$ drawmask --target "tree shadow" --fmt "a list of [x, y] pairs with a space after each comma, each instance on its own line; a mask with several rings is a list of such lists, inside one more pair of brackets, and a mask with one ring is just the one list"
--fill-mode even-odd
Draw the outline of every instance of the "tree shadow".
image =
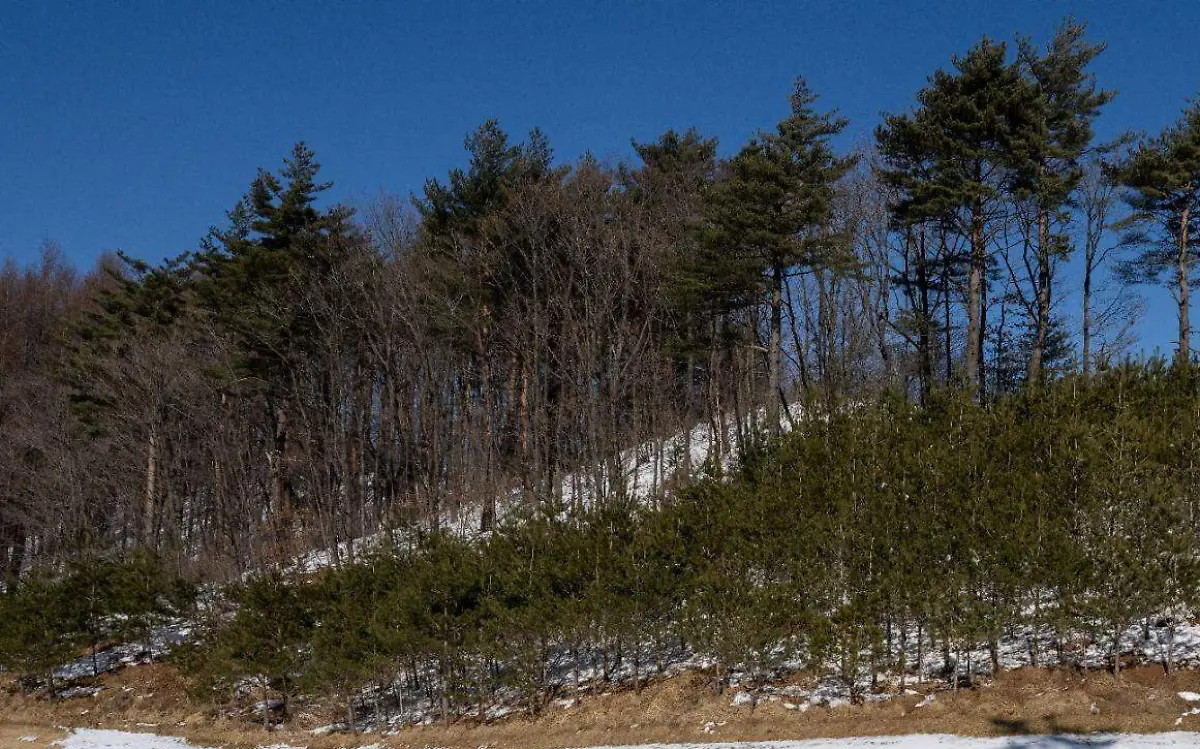
[[1004, 733], [1010, 735], [1032, 735], [1034, 732], [1028, 721], [1023, 719], [1010, 719], [998, 717], [991, 718], [991, 723], [998, 728]]
[[1097, 731], [1084, 733], [1062, 724], [1052, 718], [1047, 719], [1048, 733], [1037, 733], [1027, 720], [993, 717], [990, 722], [1004, 733], [1014, 737], [1006, 744], [1006, 749], [1102, 749], [1116, 745], [1117, 739], [1113, 734], [1117, 732], [1116, 728], [1104, 728]]

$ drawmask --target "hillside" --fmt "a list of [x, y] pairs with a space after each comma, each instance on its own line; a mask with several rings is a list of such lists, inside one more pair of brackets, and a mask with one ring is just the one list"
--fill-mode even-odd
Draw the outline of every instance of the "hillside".
[[188, 686], [187, 709], [241, 725], [385, 733], [421, 725], [540, 720], [614, 691], [639, 695], [681, 684], [705, 685], [697, 704], [815, 713], [847, 706], [930, 704], [961, 693], [983, 695], [1013, 672], [1120, 681], [1130, 668], [1187, 681], [1200, 663], [1200, 629], [1192, 614], [1200, 569], [1193, 508], [1200, 499], [1187, 467], [1200, 422], [1200, 381], [1194, 373], [1131, 366], [1085, 380], [1067, 380], [983, 406], [952, 392], [919, 407], [898, 398], [807, 417], [741, 456], [734, 469], [650, 501], [634, 496], [545, 513], [507, 512], [489, 533], [466, 536], [420, 528], [336, 567], [260, 571], [222, 586], [188, 586], [151, 557], [76, 565], [59, 578], [32, 579], [0, 603], [0, 655], [30, 693], [108, 699], [93, 679], [108, 668], [166, 656], [174, 679]]
[[[259, 731], [289, 743], [356, 744], [361, 733], [394, 743], [534, 746], [899, 733], [1052, 734], [1070, 746], [1077, 731], [1149, 732], [1189, 726], [1200, 712], [1200, 369], [1192, 343], [1190, 290], [1200, 258], [1200, 101], [1152, 134], [1100, 137], [1098, 127], [1115, 96], [1097, 76], [1107, 46], [1070, 17], [1044, 38], [985, 36], [931, 70], [906, 104], [880, 116], [868, 141], [846, 149], [849, 122], [810, 78], [795, 76], [775, 118], [731, 148], [696, 128], [662, 130], [621, 157], [601, 159], [576, 142], [565, 160], [537, 126], [521, 136], [486, 118], [464, 138], [465, 157], [408, 194], [340, 204], [313, 147], [297, 141], [275, 168], [258, 168], [210, 229], [161, 261], [117, 250], [83, 271], [49, 242], [35, 262], [0, 266], [0, 670], [8, 716], [21, 725], [151, 728], [216, 745], [255, 745]], [[1166, 286], [1152, 322], [1177, 329], [1168, 358], [1135, 341], [1140, 286]], [[70, 742], [129, 738], [74, 732]]]

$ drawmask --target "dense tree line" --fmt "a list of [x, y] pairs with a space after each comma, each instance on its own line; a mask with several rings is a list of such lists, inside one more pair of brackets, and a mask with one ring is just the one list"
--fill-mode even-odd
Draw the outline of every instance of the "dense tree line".
[[346, 706], [348, 721], [403, 692], [446, 719], [516, 697], [532, 712], [543, 708], [582, 672], [642, 684], [685, 653], [709, 663], [718, 684], [736, 670], [752, 687], [794, 667], [836, 676], [858, 698], [885, 672], [912, 680], [938, 671], [952, 685], [1000, 667], [1000, 639], [1025, 643], [1027, 663], [1078, 665], [1080, 637], [1099, 644], [1115, 671], [1142, 636], [1129, 630], [1150, 621], [1168, 632], [1161, 665], [1173, 668], [1170, 632], [1195, 605], [1200, 583], [1196, 450], [1200, 427], [1200, 379], [1157, 365], [1112, 370], [1090, 380], [1075, 375], [982, 406], [959, 392], [937, 391], [922, 408], [899, 396], [801, 422], [794, 431], [751, 452], [732, 476], [695, 483], [655, 508], [626, 501], [568, 514], [537, 512], [503, 521], [485, 540], [471, 542], [443, 532], [429, 533], [335, 570], [293, 580], [276, 573], [256, 577], [236, 591], [237, 615], [213, 622], [185, 662], [209, 694], [227, 700], [244, 680], [257, 678], [266, 695], [326, 694]]
[[[0, 269], [0, 545], [9, 597], [69, 574], [72, 560], [152, 554], [172, 572], [216, 582], [287, 565], [300, 551], [325, 547], [345, 571], [330, 574], [312, 602], [268, 575], [247, 585], [233, 629], [271, 643], [230, 653], [287, 694], [302, 673], [360, 682], [378, 677], [372, 663], [435, 663], [445, 704], [511, 679], [535, 701], [545, 694], [547, 653], [565, 644], [598, 643], [606, 657], [640, 658], [645, 643], [683, 642], [723, 663], [758, 663], [771, 641], [792, 640], [812, 653], [840, 652], [848, 673], [886, 630], [915, 623], [947, 644], [992, 641], [1025, 605], [1052, 598], [1046, 617], [1098, 616], [1113, 627], [1150, 605], [1126, 575], [1192, 538], [1184, 529], [1190, 438], [1191, 367], [1189, 288], [1197, 246], [1200, 122], [1195, 105], [1159, 136], [1098, 142], [1093, 123], [1112, 97], [1088, 70], [1103, 48], [1067, 21], [1046, 45], [985, 39], [931, 75], [908, 111], [885, 116], [870, 147], [838, 153], [845, 121], [798, 78], [783, 118], [722, 160], [715, 141], [692, 129], [634, 145], [635, 163], [558, 162], [540, 130], [518, 142], [491, 120], [466, 137], [467, 162], [406, 200], [385, 198], [359, 211], [328, 203], [316, 154], [299, 143], [278, 172], [264, 170], [195, 250], [159, 263], [113, 254], [82, 275], [49, 246], [38, 264]], [[1126, 355], [1133, 303], [1119, 284], [1165, 279], [1179, 309], [1175, 373], [1108, 371]], [[406, 573], [367, 575], [347, 541], [383, 529], [402, 528], [421, 550], [373, 560]], [[1016, 555], [1016, 545], [980, 546], [1004, 528], [1036, 550], [1071, 551], [1071, 564]], [[947, 575], [937, 600], [896, 598], [923, 574]], [[733, 454], [744, 459], [738, 481], [686, 487], [704, 469], [718, 475]], [[357, 616], [372, 617], [371, 641], [336, 634]], [[1066, 313], [1066, 281], [1081, 282], [1079, 315]], [[690, 444], [698, 425], [715, 438], [703, 454]], [[1172, 575], [1187, 575], [1183, 552], [1171, 551]], [[243, 618], [255, 616], [297, 629], [274, 631]], [[1121, 474], [1089, 449], [1126, 461]], [[1147, 511], [1167, 525], [1137, 526]], [[1177, 435], [1172, 451], [1151, 439]], [[1064, 277], [1073, 257], [1082, 277]]]

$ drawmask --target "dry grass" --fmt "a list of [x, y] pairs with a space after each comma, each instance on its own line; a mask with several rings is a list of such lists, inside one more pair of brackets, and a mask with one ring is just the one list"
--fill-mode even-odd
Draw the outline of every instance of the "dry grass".
[[59, 729], [42, 726], [11, 722], [5, 717], [0, 717], [0, 749], [50, 749], [54, 742], [64, 737], [66, 732]]
[[[450, 749], [535, 749], [674, 741], [752, 740], [918, 733], [952, 733], [974, 735], [1057, 732], [1200, 730], [1200, 716], [1184, 718], [1181, 726], [1174, 723], [1190, 706], [1177, 696], [1177, 691], [1200, 691], [1200, 672], [1184, 671], [1168, 676], [1154, 666], [1126, 671], [1118, 684], [1109, 674], [1028, 669], [1006, 673], [990, 684], [973, 690], [940, 693], [932, 704], [917, 709], [921, 696], [907, 695], [861, 706], [788, 711], [780, 702], [763, 702], [756, 708], [730, 706], [730, 697], [713, 694], [709, 681], [696, 673], [654, 683], [637, 696], [628, 689], [587, 697], [571, 709], [553, 708], [537, 719], [515, 717], [484, 726], [463, 722], [450, 727], [433, 726], [408, 728], [383, 742], [392, 747], [446, 747]], [[42, 727], [60, 725], [114, 728], [184, 736], [199, 745], [246, 747], [282, 742], [319, 749], [381, 743], [379, 735], [314, 737], [306, 730], [332, 716], [315, 714], [269, 736], [252, 722], [221, 717], [214, 711], [194, 708], [184, 697], [180, 678], [170, 667], [158, 665], [130, 669], [106, 679], [105, 688], [97, 697], [68, 700], [57, 704], [9, 693], [0, 699], [0, 749], [31, 749], [61, 736]], [[38, 742], [21, 742], [20, 736], [38, 735]], [[703, 729], [709, 723], [718, 724], [710, 734]]]

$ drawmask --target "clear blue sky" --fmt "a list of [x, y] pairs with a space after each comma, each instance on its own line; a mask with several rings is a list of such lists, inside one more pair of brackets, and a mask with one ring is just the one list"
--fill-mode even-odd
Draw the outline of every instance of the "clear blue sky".
[[[86, 267], [103, 250], [120, 248], [153, 260], [191, 248], [244, 190], [259, 165], [274, 168], [294, 141], [304, 139], [315, 149], [339, 200], [363, 202], [382, 191], [405, 194], [462, 161], [462, 136], [487, 117], [495, 117], [516, 134], [539, 125], [564, 160], [589, 150], [601, 157], [629, 157], [629, 138], [651, 139], [668, 127], [695, 127], [720, 138], [724, 154], [784, 115], [792, 78], [804, 74], [827, 106], [836, 107], [853, 122], [846, 143], [868, 138], [881, 112], [907, 108], [927, 75], [985, 34], [1008, 40], [1021, 31], [1043, 42], [1066, 14], [1089, 21], [1092, 38], [1110, 44], [1095, 68], [1103, 85], [1121, 92], [1100, 123], [1102, 133], [1163, 127], [1200, 87], [1200, 4], [1190, 0], [1014, 0], [703, 2], [557, 0], [553, 2], [164, 1], [119, 3], [3, 0], [0, 4], [0, 258], [34, 259], [44, 238], [58, 241], [73, 260]], [[1149, 290], [1151, 317], [1141, 331], [1151, 346], [1168, 341], [1173, 324], [1164, 291]]]

